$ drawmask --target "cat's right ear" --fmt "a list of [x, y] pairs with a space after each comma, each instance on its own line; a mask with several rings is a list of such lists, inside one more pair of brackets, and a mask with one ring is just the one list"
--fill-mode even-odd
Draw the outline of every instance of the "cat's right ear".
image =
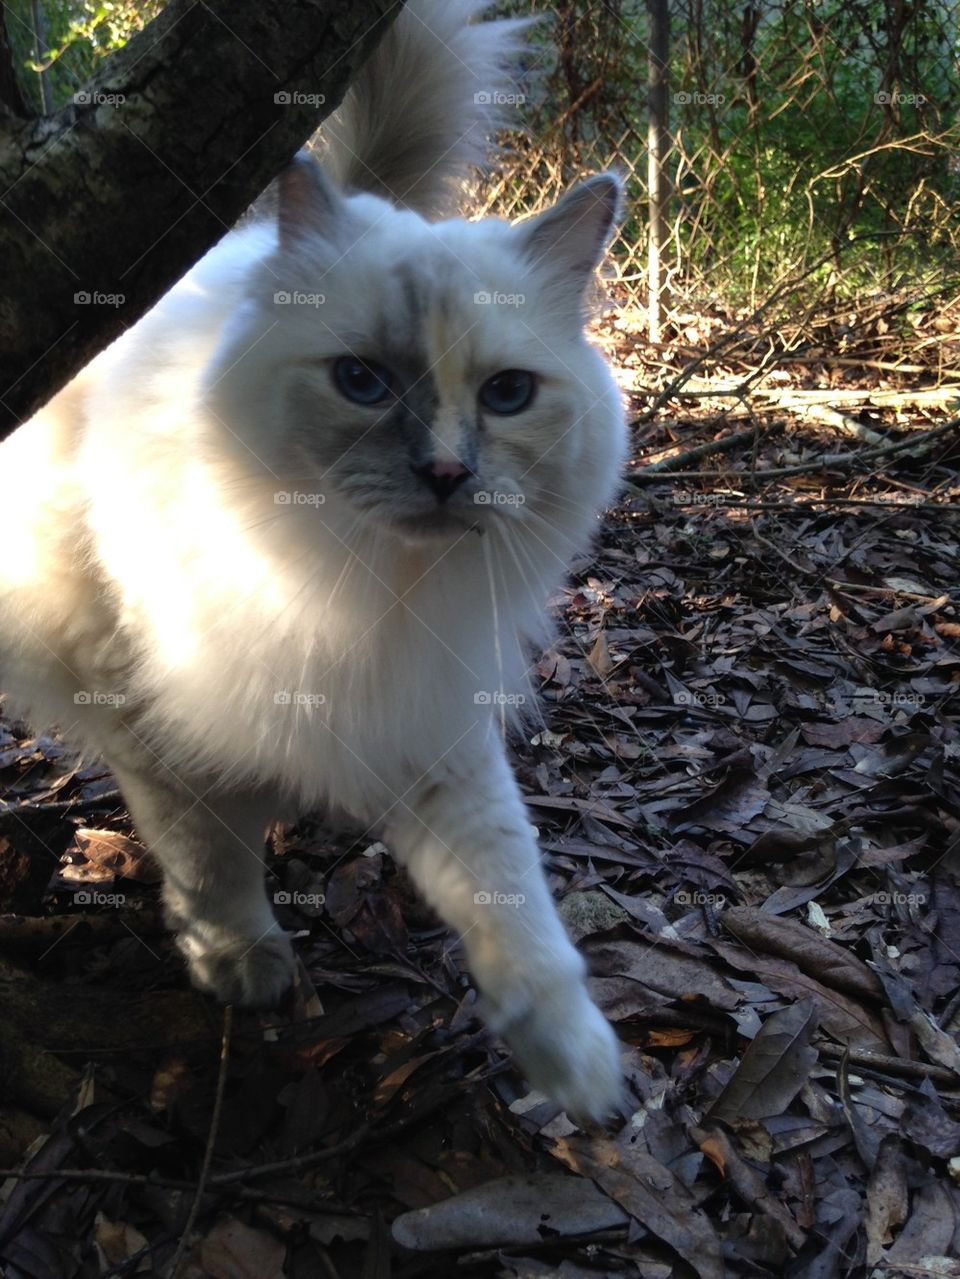
[[300, 242], [306, 237], [316, 235], [332, 238], [334, 227], [344, 212], [344, 201], [339, 191], [332, 185], [315, 159], [307, 151], [300, 151], [278, 177], [278, 226], [281, 247], [290, 247]]
[[606, 246], [619, 215], [623, 199], [623, 183], [615, 173], [606, 172], [587, 179], [570, 190], [556, 204], [534, 219], [519, 225], [524, 252], [536, 264], [543, 262], [571, 281], [576, 288], [584, 288], [590, 276], [602, 260]]

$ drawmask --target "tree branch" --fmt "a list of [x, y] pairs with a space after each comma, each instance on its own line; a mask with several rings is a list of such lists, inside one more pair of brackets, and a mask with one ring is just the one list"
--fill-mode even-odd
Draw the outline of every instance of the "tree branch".
[[282, 7], [251, 0], [175, 0], [125, 47], [107, 59], [87, 86], [53, 116], [31, 120], [0, 116], [0, 256], [5, 268], [4, 298], [0, 306], [0, 439], [30, 415], [106, 345], [134, 323], [230, 227], [342, 98], [353, 76], [401, 8], [401, 0], [288, 0]]

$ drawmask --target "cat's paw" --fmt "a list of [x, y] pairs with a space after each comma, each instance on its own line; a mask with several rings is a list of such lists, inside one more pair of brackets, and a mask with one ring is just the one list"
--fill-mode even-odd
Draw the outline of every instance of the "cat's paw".
[[246, 1007], [267, 1008], [276, 1006], [293, 982], [296, 962], [289, 936], [275, 924], [261, 936], [237, 936], [226, 938], [217, 930], [216, 934], [195, 925], [178, 934], [177, 943], [186, 959], [192, 983], [200, 989], [213, 995], [222, 1002]]
[[619, 1042], [611, 1026], [590, 998], [581, 981], [557, 988], [539, 999], [521, 1014], [496, 1027], [511, 1049], [519, 1067], [533, 1086], [561, 1104], [573, 1119], [601, 1122], [615, 1112], [623, 1098], [623, 1076], [620, 1062]]

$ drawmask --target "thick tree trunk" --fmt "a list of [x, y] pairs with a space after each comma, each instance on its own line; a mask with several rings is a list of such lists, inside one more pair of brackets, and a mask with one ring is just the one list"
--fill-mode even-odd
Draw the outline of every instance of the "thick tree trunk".
[[145, 30], [105, 62], [89, 85], [53, 116], [32, 120], [0, 115], [0, 439], [30, 415], [106, 345], [131, 325], [229, 228], [341, 99], [353, 76], [401, 7], [395, 0], [287, 0], [282, 6], [251, 0], [173, 0]]

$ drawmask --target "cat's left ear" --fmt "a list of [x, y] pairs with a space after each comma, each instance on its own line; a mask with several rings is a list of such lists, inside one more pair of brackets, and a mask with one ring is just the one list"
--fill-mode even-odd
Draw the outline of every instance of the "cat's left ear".
[[560, 199], [557, 204], [520, 228], [526, 256], [536, 264], [542, 263], [573, 278], [575, 284], [582, 288], [603, 257], [607, 242], [620, 212], [623, 198], [623, 184], [618, 176], [609, 172], [594, 176], [577, 185]]
[[332, 240], [335, 226], [342, 218], [345, 202], [341, 194], [327, 177], [318, 162], [307, 151], [300, 151], [278, 177], [278, 222], [281, 247], [290, 247], [309, 235], [320, 235]]

